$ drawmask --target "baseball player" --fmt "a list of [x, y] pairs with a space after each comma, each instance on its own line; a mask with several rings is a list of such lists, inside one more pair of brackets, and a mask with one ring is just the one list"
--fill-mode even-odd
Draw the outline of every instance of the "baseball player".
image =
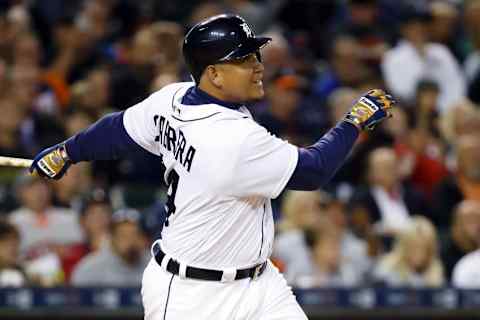
[[260, 51], [271, 39], [256, 36], [240, 16], [219, 14], [192, 27], [183, 40], [183, 54], [194, 81], [168, 85], [125, 111], [108, 115], [82, 132], [38, 154], [30, 170], [50, 179], [60, 179], [70, 165], [82, 161], [117, 159], [143, 149], [157, 156], [165, 168], [164, 181], [168, 187], [167, 214], [161, 238], [152, 245], [152, 259], [145, 270], [142, 283], [142, 297], [146, 320], [183, 319], [307, 319], [283, 277], [270, 261], [274, 231], [271, 202], [283, 189], [314, 190], [326, 183], [344, 161], [361, 131], [372, 128], [388, 116], [394, 100], [380, 90], [372, 90], [359, 99], [341, 122], [313, 145], [307, 148], [299, 148], [273, 136], [253, 120], [247, 108], [249, 102], [261, 99], [264, 95], [262, 79], [264, 69]]

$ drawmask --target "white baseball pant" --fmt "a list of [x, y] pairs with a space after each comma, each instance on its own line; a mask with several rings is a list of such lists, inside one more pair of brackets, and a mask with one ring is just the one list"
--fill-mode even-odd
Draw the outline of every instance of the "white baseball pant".
[[144, 272], [142, 283], [142, 296], [145, 320], [213, 320], [304, 320], [308, 319], [296, 300], [291, 290], [283, 276], [269, 260], [264, 273], [254, 280], [249, 278], [227, 282], [198, 280], [194, 279], [182, 278], [165, 270], [152, 258]]

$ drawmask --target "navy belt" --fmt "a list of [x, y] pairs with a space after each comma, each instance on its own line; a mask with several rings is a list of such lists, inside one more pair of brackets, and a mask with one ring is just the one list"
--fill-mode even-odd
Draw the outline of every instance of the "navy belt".
[[[201, 280], [214, 281], [222, 281], [223, 271], [219, 270], [206, 269], [187, 266], [186, 269], [185, 276], [188, 278]], [[235, 280], [238, 280], [248, 278], [256, 279], [258, 277], [263, 273], [266, 267], [267, 261], [257, 265], [250, 268], [236, 270]], [[178, 276], [180, 268], [180, 264], [176, 261], [174, 259], [170, 259], [167, 264], [166, 269], [169, 272]], [[153, 247], [154, 257], [157, 263], [161, 266], [162, 262], [165, 257], [165, 253], [161, 249], [158, 244]]]

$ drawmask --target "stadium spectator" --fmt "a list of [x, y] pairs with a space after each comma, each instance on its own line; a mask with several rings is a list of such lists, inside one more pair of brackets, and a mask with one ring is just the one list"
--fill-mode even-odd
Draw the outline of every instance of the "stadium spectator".
[[290, 46], [288, 41], [284, 35], [279, 31], [273, 30], [268, 33], [264, 35], [272, 38], [272, 41], [269, 45], [262, 49], [262, 61], [265, 65], [264, 78], [264, 83], [269, 83], [276, 76], [280, 74], [282, 70], [292, 70], [293, 68], [292, 58]]
[[412, 214], [427, 213], [429, 212], [426, 201], [421, 194], [408, 184], [403, 182], [398, 164], [398, 159], [393, 148], [378, 148], [371, 152], [369, 156], [368, 171], [368, 184], [366, 188], [357, 190], [351, 199], [352, 215], [362, 215], [362, 212], [366, 211], [370, 223], [378, 233], [390, 236], [409, 227], [411, 221], [410, 219]]
[[89, 117], [95, 121], [99, 119], [106, 114], [112, 112], [110, 105], [110, 79], [109, 70], [105, 67], [100, 66], [90, 70], [85, 79], [80, 80], [72, 86], [72, 104], [69, 109], [79, 112], [85, 112]]
[[152, 256], [146, 249], [145, 237], [140, 227], [140, 213], [132, 209], [121, 209], [112, 214], [111, 231], [111, 240], [109, 245], [102, 249], [88, 255], [78, 263], [72, 274], [71, 283], [76, 286], [137, 286], [141, 281], [144, 268]]
[[39, 67], [41, 60], [41, 55], [42, 53], [39, 40], [35, 36], [32, 32], [25, 30], [24, 32], [19, 34], [16, 39], [13, 46], [12, 51], [12, 64], [27, 67]]
[[[351, 266], [355, 272], [357, 277], [360, 278], [368, 277], [371, 268], [375, 257], [371, 257], [369, 256], [372, 251], [369, 247], [369, 242], [356, 236], [349, 227], [349, 223], [346, 210], [346, 205], [338, 199], [332, 199], [326, 204], [323, 213], [327, 219], [327, 224], [332, 223], [338, 230], [340, 238], [340, 248], [342, 263]], [[320, 233], [324, 228], [320, 227]]]
[[[71, 96], [71, 89], [69, 83], [69, 79], [76, 63], [82, 55], [80, 52], [83, 37], [80, 32], [75, 26], [73, 18], [62, 17], [55, 23], [42, 26], [41, 30], [36, 30], [44, 48], [42, 58], [44, 64], [48, 65], [43, 75], [43, 79], [51, 89], [57, 103], [55, 110], [49, 110], [61, 116], [70, 102]], [[37, 19], [42, 19], [38, 16]]]
[[[30, 31], [26, 31], [18, 35], [13, 51], [13, 55], [12, 66], [16, 73], [12, 73], [12, 89], [20, 96], [16, 97], [24, 104], [24, 108], [30, 108], [35, 111], [55, 118], [61, 107], [60, 97], [56, 94], [57, 85], [51, 76], [51, 71], [47, 70], [41, 65], [43, 53], [40, 42], [36, 35]], [[25, 89], [16, 87], [20, 83], [24, 85]]]
[[465, 18], [464, 19], [466, 30], [469, 36], [469, 39], [473, 48], [467, 57], [464, 63], [464, 72], [466, 76], [468, 88], [468, 97], [474, 102], [478, 104], [480, 103], [480, 30], [480, 0], [471, 0], [469, 1], [465, 1], [464, 14]]
[[10, 69], [8, 86], [9, 96], [24, 115], [20, 127], [20, 138], [28, 153], [34, 154], [46, 145], [53, 141], [57, 141], [63, 138], [63, 128], [61, 122], [52, 111], [55, 104], [50, 98], [52, 97], [49, 90], [42, 90], [41, 71], [38, 65], [18, 65], [12, 65]]
[[333, 39], [330, 51], [327, 68], [316, 78], [312, 84], [312, 90], [314, 95], [321, 101], [325, 101], [334, 90], [340, 87], [349, 87], [356, 88], [361, 85], [366, 78], [369, 72], [366, 64], [361, 60], [360, 51], [360, 47], [356, 39], [347, 35], [339, 35]]
[[378, 67], [383, 55], [389, 47], [389, 41], [393, 34], [392, 29], [393, 25], [385, 23], [384, 19], [381, 13], [381, 1], [375, 0], [347, 0], [344, 5], [344, 13], [341, 19], [334, 20], [335, 24], [331, 27], [331, 31], [337, 34], [350, 34], [357, 40], [361, 50], [359, 53], [363, 60], [367, 61], [373, 67]]
[[337, 226], [327, 220], [323, 222], [319, 230], [312, 235], [312, 254], [314, 266], [312, 274], [301, 276], [293, 284], [301, 288], [321, 287], [353, 287], [361, 284], [364, 279], [361, 278], [360, 273], [355, 269], [358, 267], [350, 263], [342, 258], [341, 247], [342, 237], [341, 232]]
[[245, 19], [250, 26], [259, 33], [263, 33], [276, 22], [275, 18], [278, 13], [287, 1], [288, 0], [267, 0], [262, 2], [249, 0], [226, 0], [225, 2], [231, 11], [245, 18]]
[[376, 282], [382, 283], [388, 286], [399, 287], [412, 287], [416, 288], [425, 287], [437, 287], [441, 286], [445, 283], [443, 270], [443, 266], [439, 258], [437, 243], [437, 235], [436, 230], [432, 223], [426, 218], [421, 216], [414, 216], [409, 227], [398, 234], [393, 250], [380, 259], [373, 273], [373, 277]]
[[156, 74], [167, 73], [179, 76], [181, 73], [181, 68], [183, 64], [181, 57], [181, 46], [183, 34], [183, 30], [180, 24], [168, 21], [158, 21], [153, 23], [151, 27], [152, 32], [157, 42], [162, 44], [162, 49], [159, 51], [156, 62], [157, 66]]
[[13, 54], [12, 50], [14, 47], [19, 35], [30, 30], [31, 26], [31, 20], [24, 3], [20, 3], [15, 6], [11, 4], [3, 4], [2, 9], [0, 14], [1, 24], [0, 56], [8, 61], [11, 61]]
[[436, 82], [441, 90], [438, 101], [438, 111], [443, 114], [455, 103], [459, 102], [466, 95], [466, 87], [464, 78], [459, 64], [448, 48], [441, 44], [429, 42], [428, 24], [431, 20], [431, 14], [417, 9], [406, 9], [403, 15], [400, 28], [402, 37], [398, 44], [384, 55], [382, 63], [383, 74], [387, 86], [395, 96], [409, 103], [413, 102], [419, 81], [426, 79]]
[[[19, 135], [20, 130], [20, 126], [23, 120], [23, 115], [22, 110], [17, 107], [12, 99], [8, 97], [0, 98], [0, 108], [2, 115], [0, 118], [0, 155], [25, 158], [30, 156]], [[0, 167], [0, 216], [7, 213], [15, 208], [17, 204], [14, 197], [14, 192], [12, 189], [12, 185], [19, 170], [12, 170], [8, 167]]]
[[125, 47], [122, 59], [116, 62], [113, 66], [110, 73], [111, 79], [111, 102], [113, 109], [122, 110], [128, 106], [133, 105], [148, 96], [150, 85], [156, 74], [158, 64], [158, 60], [162, 55], [162, 51], [160, 45], [157, 40], [157, 36], [150, 26], [146, 26], [136, 32]]
[[20, 264], [19, 253], [20, 235], [17, 229], [11, 224], [1, 219], [0, 220], [0, 287], [20, 287], [28, 284], [27, 278]]
[[323, 208], [330, 199], [325, 193], [316, 192], [288, 191], [285, 195], [281, 210], [282, 218], [277, 228], [277, 234], [275, 238], [274, 245], [273, 256], [280, 261], [284, 268], [284, 274], [287, 282], [294, 283], [299, 276], [310, 274], [313, 268], [310, 252], [305, 233], [308, 228], [314, 228], [319, 225], [319, 219], [321, 219]]
[[[417, 188], [430, 200], [434, 188], [443, 179], [447, 176], [449, 172], [445, 163], [447, 148], [442, 139], [440, 132], [440, 121], [437, 110], [437, 104], [439, 92], [438, 86], [435, 82], [427, 81], [419, 81], [416, 92], [415, 105], [405, 110], [410, 113], [412, 125], [410, 126], [406, 125], [401, 135], [396, 137], [395, 149], [402, 160], [410, 161], [409, 166], [404, 175]], [[398, 123], [399, 113], [398, 111], [395, 115], [397, 119], [394, 123]], [[402, 110], [399, 112], [406, 112]]]
[[480, 169], [478, 164], [480, 163], [480, 144], [479, 133], [460, 136], [456, 144], [456, 158], [457, 162], [456, 171], [444, 179], [435, 189], [433, 196], [433, 209], [435, 213], [433, 217], [434, 224], [443, 230], [447, 229], [451, 222], [455, 206], [463, 200], [469, 200], [480, 201]]
[[87, 251], [97, 251], [106, 246], [110, 237], [110, 229], [112, 210], [112, 205], [109, 197], [105, 190], [96, 188], [86, 195], [82, 201], [79, 209], [80, 213], [80, 222], [86, 236], [86, 240], [83, 245], [88, 248]]
[[442, 260], [445, 267], [446, 279], [451, 280], [453, 270], [458, 261], [465, 255], [474, 251], [479, 247], [480, 233], [480, 201], [464, 200], [457, 205], [454, 212], [452, 224], [450, 228], [449, 233], [442, 245]]
[[85, 236], [84, 241], [75, 245], [71, 246], [62, 259], [62, 263], [66, 281], [68, 282], [74, 269], [79, 261], [88, 254], [100, 251], [108, 247], [110, 239], [110, 228], [112, 209], [109, 196], [103, 189], [95, 188], [84, 195], [78, 206], [80, 224]]
[[[455, 105], [447, 112], [440, 117], [440, 132], [442, 137], [446, 142], [451, 150], [450, 151], [455, 151], [457, 141], [459, 140], [460, 136], [480, 132], [480, 113], [475, 104], [469, 100], [466, 99]], [[449, 168], [452, 168], [451, 160], [446, 159], [446, 163]], [[455, 154], [452, 152], [448, 155], [450, 158]]]
[[0, 109], [2, 112], [2, 117], [0, 117], [0, 154], [5, 155], [19, 157], [28, 157], [28, 153], [19, 136], [20, 126], [24, 118], [24, 114], [21, 109], [17, 107], [14, 101], [10, 98], [5, 97], [5, 98], [0, 99]]
[[[272, 82], [267, 85], [265, 102], [255, 107], [256, 120], [270, 132], [278, 136], [298, 144], [303, 145], [307, 144], [311, 142], [309, 138], [318, 134], [317, 132], [320, 131], [326, 127], [326, 110], [323, 111], [318, 105], [310, 106], [302, 91], [306, 88], [305, 79], [298, 75], [294, 74], [281, 74], [275, 76]], [[314, 112], [313, 108], [318, 110], [318, 112]]]
[[42, 179], [34, 177], [25, 173], [20, 175], [15, 183], [15, 188], [21, 207], [9, 213], [9, 221], [18, 228], [20, 235], [20, 249], [21, 255], [26, 261], [26, 272], [34, 278], [41, 285], [55, 285], [63, 282], [62, 258], [72, 245], [82, 241], [83, 237], [76, 213], [70, 209], [54, 207], [51, 203], [51, 190], [47, 182]]
[[480, 289], [480, 270], [478, 267], [480, 263], [480, 250], [477, 250], [468, 254], [459, 261], [455, 268], [453, 272], [453, 278], [452, 282], [454, 287], [465, 289]]
[[465, 36], [461, 24], [461, 17], [459, 8], [452, 2], [441, 0], [432, 0], [429, 5], [432, 18], [429, 27], [430, 40], [433, 42], [442, 44], [448, 47], [452, 53], [460, 63], [464, 60], [466, 55]]
[[437, 121], [438, 119], [438, 100], [440, 92], [440, 89], [437, 83], [429, 80], [422, 80], [418, 82], [415, 92], [415, 97], [414, 104], [412, 107], [414, 124], [414, 128], [423, 130], [429, 133], [439, 135], [439, 130]]
[[75, 213], [71, 210], [51, 206], [51, 190], [47, 183], [41, 179], [25, 174], [19, 176], [15, 184], [17, 195], [20, 201], [21, 207], [10, 213], [9, 216], [10, 221], [18, 227], [21, 235], [21, 253], [28, 256], [36, 250], [50, 243], [55, 244], [64, 244], [73, 243], [81, 240], [82, 236]]

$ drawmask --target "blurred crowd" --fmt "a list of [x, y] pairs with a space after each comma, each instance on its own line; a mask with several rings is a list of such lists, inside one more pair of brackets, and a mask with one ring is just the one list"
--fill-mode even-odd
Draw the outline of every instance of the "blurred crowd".
[[[272, 133], [302, 147], [311, 144], [337, 122], [360, 95], [371, 88], [384, 88], [399, 101], [392, 118], [374, 131], [362, 134], [348, 159], [329, 184], [315, 192], [286, 191], [273, 203], [277, 229], [272, 258], [293, 287], [351, 287], [365, 285], [403, 287], [434, 287], [452, 285], [463, 288], [480, 288], [480, 0], [320, 0], [219, 0], [215, 1], [135, 0], [0, 0], [0, 155], [32, 158], [41, 149], [60, 142], [90, 125], [109, 112], [124, 110], [167, 84], [177, 81], [191, 81], [182, 60], [181, 42], [186, 30], [205, 17], [226, 12], [239, 13], [257, 33], [271, 36], [274, 41], [263, 50], [265, 98], [251, 107], [255, 119]], [[116, 161], [100, 161], [75, 165], [61, 181], [44, 181], [12, 168], [0, 168], [0, 287], [33, 285], [114, 286], [139, 286], [152, 241], [160, 236], [164, 215], [165, 190], [161, 185], [161, 165], [156, 157], [140, 154]]]

